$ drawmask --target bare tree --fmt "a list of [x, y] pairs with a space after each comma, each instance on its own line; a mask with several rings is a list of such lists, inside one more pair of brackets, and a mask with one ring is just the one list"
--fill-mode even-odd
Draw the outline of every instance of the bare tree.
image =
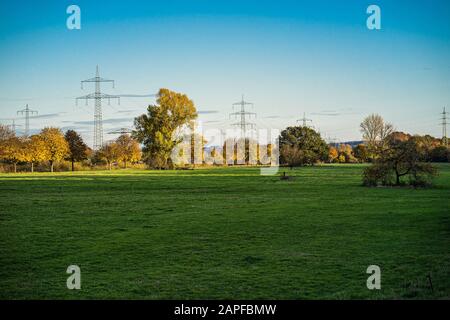
[[363, 135], [363, 138], [367, 145], [371, 157], [375, 157], [383, 149], [386, 144], [386, 139], [394, 130], [393, 125], [389, 123], [385, 123], [383, 119], [380, 115], [376, 114], [371, 114], [363, 120], [363, 121], [360, 125], [361, 131]]
[[14, 131], [12, 130], [7, 126], [0, 124], [0, 141], [1, 141], [7, 140], [14, 137], [15, 135]]

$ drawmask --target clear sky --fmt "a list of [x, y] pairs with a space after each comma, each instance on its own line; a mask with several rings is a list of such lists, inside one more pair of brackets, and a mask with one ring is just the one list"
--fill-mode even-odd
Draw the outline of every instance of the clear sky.
[[[40, 114], [31, 120], [31, 128], [36, 131], [44, 126], [58, 126], [64, 129], [75, 128], [91, 144], [93, 132], [93, 105], [75, 104], [75, 97], [93, 92], [94, 88], [88, 85], [81, 91], [80, 81], [94, 76], [97, 63], [102, 77], [117, 80], [115, 89], [106, 84], [102, 89], [105, 93], [150, 94], [162, 87], [185, 93], [194, 100], [205, 127], [226, 129], [233, 121], [228, 118], [233, 105], [244, 93], [245, 99], [253, 103], [258, 116], [255, 122], [260, 127], [282, 128], [291, 125], [305, 113], [323, 136], [341, 141], [360, 139], [359, 124], [365, 115], [376, 112], [395, 125], [397, 129], [413, 133], [440, 136], [439, 114], [444, 106], [450, 107], [450, 1], [362, 0], [258, 1], [242, 0], [87, 1], [73, 0], [33, 1], [1, 0], [0, 5], [0, 122], [8, 124], [27, 103]], [[143, 113], [153, 98], [123, 98], [121, 105], [104, 103], [105, 132], [120, 127], [131, 127], [133, 117]], [[371, 3], [381, 7], [382, 30], [370, 30], [366, 28], [367, 8]], [[66, 26], [66, 7], [76, 3], [81, 9], [81, 30], [69, 30]], [[24, 125], [19, 117], [15, 123]], [[106, 140], [115, 136], [105, 134]]]

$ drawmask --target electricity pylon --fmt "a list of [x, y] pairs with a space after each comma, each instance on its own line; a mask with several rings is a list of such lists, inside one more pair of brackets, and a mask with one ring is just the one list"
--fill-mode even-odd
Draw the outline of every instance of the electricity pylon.
[[25, 127], [24, 136], [27, 137], [29, 136], [29, 121], [30, 115], [36, 114], [37, 116], [38, 112], [30, 109], [29, 108], [28, 103], [25, 108], [26, 109], [24, 109], [17, 111], [17, 114], [25, 115]]
[[302, 126], [305, 127], [307, 126], [307, 122], [312, 122], [312, 119], [307, 119], [305, 114], [304, 112], [303, 116], [304, 117], [298, 120], [297, 121], [297, 122], [302, 121]]
[[442, 126], [442, 140], [444, 145], [447, 146], [448, 146], [447, 129], [447, 113], [445, 107], [443, 109], [441, 121], [442, 120], [441, 124]]
[[110, 134], [121, 134], [119, 135], [127, 134], [131, 134], [132, 132], [132, 130], [127, 128], [121, 128], [117, 130], [114, 130], [107, 133]]
[[257, 128], [256, 127], [255, 123], [248, 122], [246, 118], [248, 117], [250, 119], [252, 115], [256, 118], [256, 113], [246, 111], [245, 108], [248, 105], [252, 106], [253, 109], [253, 103], [248, 102], [244, 101], [243, 95], [241, 101], [233, 104], [233, 111], [235, 107], [240, 107], [240, 110], [236, 112], [232, 113], [230, 113], [230, 119], [232, 115], [236, 117], [234, 118], [240, 117], [240, 121], [232, 124], [234, 126], [240, 127], [241, 135], [242, 138], [246, 138], [247, 128], [253, 129]]
[[80, 99], [86, 99], [86, 106], [89, 100], [95, 100], [94, 123], [94, 138], [93, 149], [98, 150], [102, 147], [103, 143], [103, 137], [102, 114], [102, 100], [107, 99], [109, 105], [111, 99], [118, 99], [120, 105], [120, 96], [101, 93], [100, 83], [104, 82], [108, 82], [112, 83], [114, 89], [114, 80], [110, 80], [99, 77], [99, 70], [97, 65], [96, 70], [96, 77], [81, 81], [81, 87], [83, 90], [83, 83], [95, 83], [95, 92], [87, 95], [76, 98], [76, 102]]
[[12, 119], [12, 124], [6, 126], [8, 126], [15, 134], [16, 132], [16, 128], [21, 126], [22, 125], [18, 125], [15, 123], [15, 119]]

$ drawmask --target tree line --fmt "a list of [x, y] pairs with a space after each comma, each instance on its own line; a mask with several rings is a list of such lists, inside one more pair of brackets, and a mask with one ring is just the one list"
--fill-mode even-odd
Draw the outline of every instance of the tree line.
[[29, 164], [29, 171], [35, 172], [35, 165], [47, 163], [49, 172], [53, 172], [55, 163], [65, 161], [69, 163], [72, 171], [75, 171], [75, 163], [79, 162], [88, 161], [90, 166], [106, 162], [110, 169], [113, 162], [120, 162], [126, 167], [128, 163], [138, 162], [141, 158], [141, 150], [138, 142], [125, 134], [120, 136], [115, 140], [107, 143], [99, 150], [95, 152], [87, 146], [80, 135], [75, 130], [67, 130], [64, 134], [59, 128], [49, 127], [42, 129], [40, 133], [27, 137], [17, 137], [14, 132], [7, 127], [0, 125], [0, 161], [7, 163], [12, 164], [14, 172], [17, 172], [17, 164]]
[[[108, 142], [99, 150], [94, 151], [87, 146], [79, 134], [73, 129], [63, 133], [59, 128], [46, 127], [38, 134], [27, 137], [17, 137], [8, 127], [0, 125], [0, 162], [12, 164], [15, 173], [19, 164], [28, 164], [32, 172], [36, 164], [48, 164], [49, 170], [53, 172], [55, 163], [64, 161], [70, 164], [71, 170], [75, 170], [75, 164], [80, 161], [84, 166], [93, 167], [105, 164], [111, 170], [113, 165], [121, 164], [125, 169], [129, 164], [142, 163], [151, 168], [166, 169], [177, 167], [172, 158], [174, 150], [179, 149], [179, 156], [189, 158], [192, 164], [208, 164], [225, 165], [248, 164], [252, 165], [267, 164], [267, 159], [272, 157], [273, 144], [261, 145], [249, 138], [236, 139], [228, 139], [222, 145], [209, 148], [209, 152], [205, 153], [207, 140], [193, 131], [194, 122], [198, 116], [194, 103], [186, 95], [166, 89], [160, 89], [158, 93], [156, 103], [148, 106], [146, 113], [136, 118], [134, 122], [135, 128], [131, 135], [123, 134], [113, 141]], [[393, 125], [384, 122], [381, 116], [374, 114], [365, 118], [360, 125], [363, 139], [363, 143], [353, 146], [346, 144], [335, 145], [326, 143], [318, 132], [306, 126], [294, 126], [284, 129], [279, 136], [279, 164], [291, 167], [310, 165], [318, 163], [361, 163], [368, 162], [379, 166], [381, 160], [390, 152], [406, 146], [398, 143], [408, 141], [407, 146], [414, 145], [417, 158], [423, 162], [449, 162], [450, 152], [441, 139], [437, 139], [430, 136], [412, 136], [406, 133], [395, 131]], [[185, 129], [192, 129], [191, 134], [185, 135]], [[189, 148], [179, 148], [185, 144]], [[239, 157], [238, 152], [243, 153], [243, 157]], [[398, 170], [401, 177], [403, 170]], [[408, 174], [415, 170], [409, 169]]]

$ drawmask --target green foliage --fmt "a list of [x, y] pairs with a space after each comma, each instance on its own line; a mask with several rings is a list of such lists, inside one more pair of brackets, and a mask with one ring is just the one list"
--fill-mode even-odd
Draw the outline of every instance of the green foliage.
[[112, 163], [116, 161], [118, 161], [120, 154], [118, 153], [120, 153], [118, 145], [113, 141], [112, 141], [105, 143], [101, 148], [101, 149], [96, 152], [94, 158], [97, 160], [95, 161], [102, 160], [107, 162], [110, 171], [112, 168]]
[[329, 149], [326, 143], [316, 131], [310, 128], [298, 126], [296, 127], [289, 127], [282, 131], [279, 138], [280, 154], [280, 164], [287, 164], [292, 167], [293, 166], [311, 165], [319, 161], [327, 161]]
[[359, 144], [353, 148], [353, 153], [357, 160], [358, 158], [358, 162], [363, 163], [368, 162], [369, 160], [369, 155], [368, 150], [366, 145], [362, 144]]
[[450, 150], [448, 147], [444, 146], [438, 146], [431, 150], [430, 154], [430, 158], [432, 162], [450, 162]]
[[165, 168], [170, 167], [169, 157], [177, 144], [181, 142], [182, 138], [176, 134], [184, 126], [189, 125], [193, 120], [197, 118], [197, 113], [194, 104], [186, 95], [174, 92], [167, 89], [160, 89], [158, 95], [156, 105], [150, 105], [147, 110], [147, 114], [143, 114], [135, 119], [135, 130], [133, 135], [139, 142], [143, 144], [143, 150], [144, 158], [150, 166], [157, 168]]
[[363, 174], [363, 184], [367, 186], [376, 186], [380, 184], [384, 186], [409, 184], [418, 187], [430, 186], [433, 178], [437, 173], [433, 166], [429, 163], [425, 163], [425, 156], [418, 137], [401, 138], [397, 135], [391, 135], [385, 139], [386, 147], [378, 155], [372, 166], [366, 169]]
[[68, 130], [65, 134], [65, 140], [67, 141], [69, 149], [69, 152], [67, 156], [67, 159], [71, 161], [72, 165], [72, 171], [74, 171], [74, 163], [77, 162], [87, 159], [87, 152], [88, 148], [86, 144], [84, 142], [82, 138], [76, 131], [72, 130]]

